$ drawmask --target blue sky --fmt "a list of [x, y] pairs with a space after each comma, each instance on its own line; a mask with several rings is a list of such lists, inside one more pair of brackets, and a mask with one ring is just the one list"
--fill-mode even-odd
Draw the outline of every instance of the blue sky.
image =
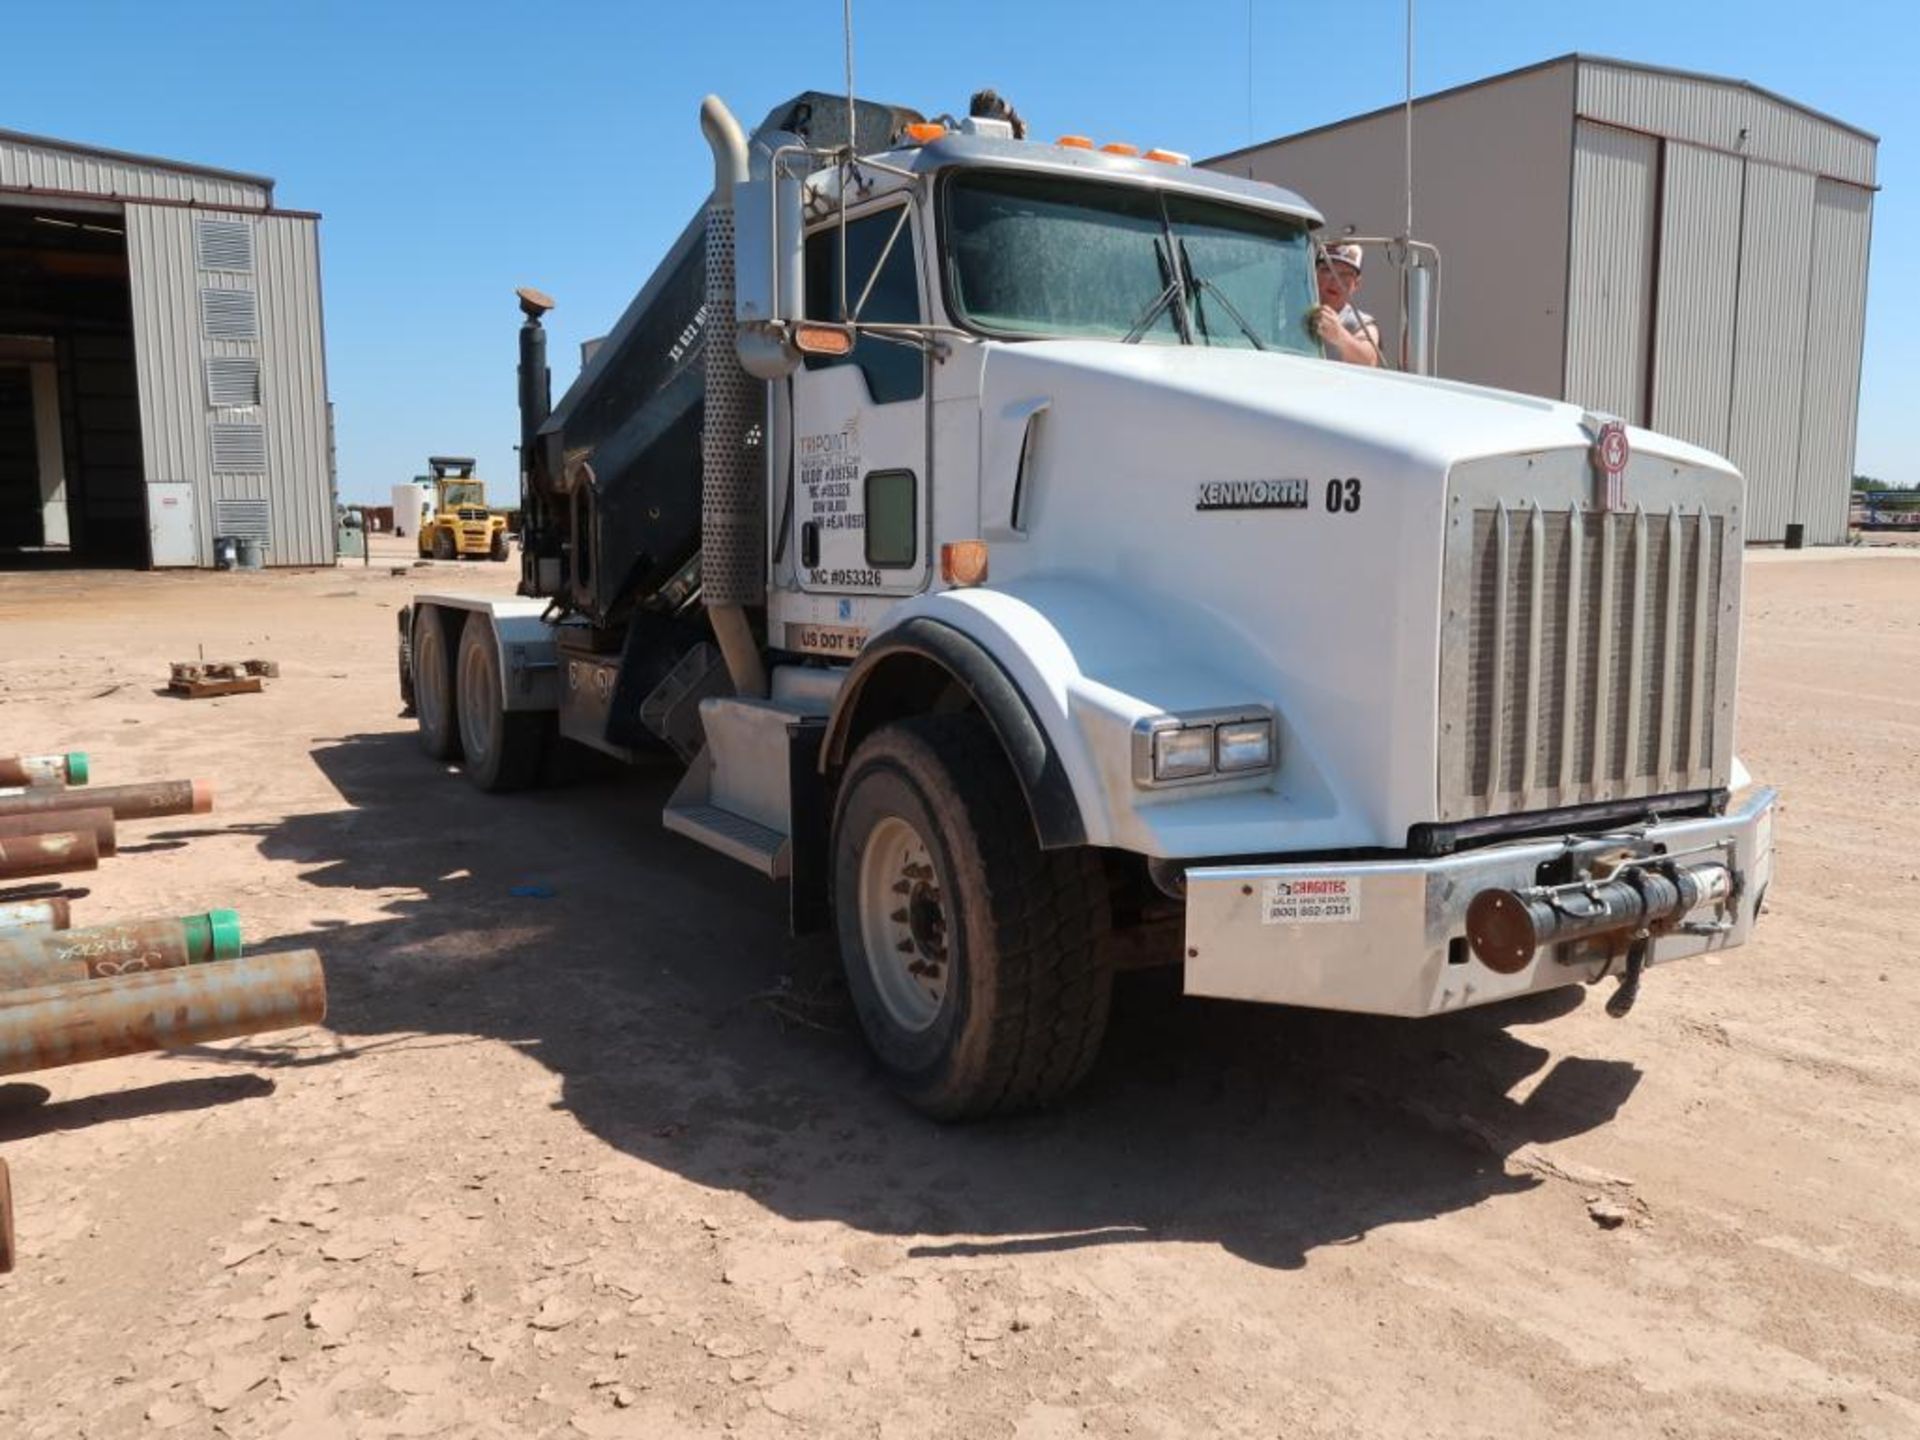
[[[787, 94], [843, 84], [838, 0], [492, 4], [453, 0], [313, 4], [72, 1], [15, 8], [6, 21], [9, 75], [0, 93], [0, 126], [273, 175], [280, 205], [321, 211], [326, 320], [342, 496], [380, 499], [430, 452], [473, 452], [506, 494], [513, 478], [515, 285], [534, 284], [552, 293], [556, 392], [570, 378], [579, 341], [606, 330], [700, 201], [712, 174], [695, 118], [702, 94], [717, 91], [750, 123]], [[1249, 0], [1189, 0], [1172, 7], [1126, 0], [977, 0], [940, 6], [855, 0], [860, 92], [932, 112], [961, 109], [970, 90], [987, 83], [1012, 96], [1041, 137], [1072, 131], [1208, 155], [1394, 102], [1401, 97], [1403, 0], [1251, 0], [1253, 103], [1248, 107]], [[1881, 136], [1858, 468], [1889, 480], [1920, 483], [1920, 167], [1919, 7], [1910, 0], [1858, 0], [1840, 8], [1770, 0], [1613, 0], [1603, 3], [1419, 0], [1415, 87], [1425, 93], [1574, 50], [1747, 78]]]

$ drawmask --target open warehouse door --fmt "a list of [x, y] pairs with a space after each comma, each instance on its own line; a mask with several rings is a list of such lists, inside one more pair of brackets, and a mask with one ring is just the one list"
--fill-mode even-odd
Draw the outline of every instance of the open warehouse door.
[[147, 536], [126, 241], [119, 207], [101, 202], [0, 203], [0, 564], [144, 565], [147, 561]]

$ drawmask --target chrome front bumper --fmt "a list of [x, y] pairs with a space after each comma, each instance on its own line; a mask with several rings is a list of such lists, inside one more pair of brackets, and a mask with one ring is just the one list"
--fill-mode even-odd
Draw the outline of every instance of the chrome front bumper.
[[[1465, 939], [1465, 915], [1472, 897], [1489, 888], [1525, 889], [1537, 882], [1539, 867], [1566, 853], [1565, 837], [1496, 845], [1441, 859], [1313, 864], [1265, 864], [1189, 868], [1187, 874], [1185, 991], [1194, 995], [1403, 1016], [1432, 1015], [1599, 978], [1621, 968], [1621, 957], [1599, 940], [1545, 948], [1518, 973], [1500, 975], [1474, 959]], [[1732, 894], [1724, 905], [1704, 907], [1652, 942], [1648, 962], [1654, 964], [1744, 944], [1772, 875], [1772, 820], [1776, 791], [1754, 786], [1736, 796], [1725, 815], [1656, 824], [1630, 832], [1673, 858], [1717, 859], [1736, 876]]]

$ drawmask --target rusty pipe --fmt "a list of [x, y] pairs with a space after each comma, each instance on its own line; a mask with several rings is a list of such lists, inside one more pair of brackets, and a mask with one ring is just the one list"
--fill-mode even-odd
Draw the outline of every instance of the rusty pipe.
[[0, 1075], [15, 1074], [319, 1023], [326, 1014], [326, 988], [320, 957], [309, 949], [116, 977], [40, 987], [11, 994], [0, 1008]]
[[0, 1274], [10, 1273], [15, 1267], [16, 1247], [10, 1176], [6, 1162], [0, 1159]]
[[107, 807], [118, 821], [207, 813], [212, 809], [212, 784], [204, 780], [175, 780], [96, 788], [82, 793], [59, 789], [16, 789], [0, 793], [0, 816], [97, 807]]
[[117, 845], [114, 817], [110, 809], [102, 807], [68, 810], [50, 810], [0, 816], [0, 837], [91, 830], [95, 837], [97, 853], [102, 859], [116, 854]]
[[240, 957], [241, 940], [238, 916], [232, 910], [219, 910], [191, 916], [155, 919], [65, 931], [24, 931], [0, 934], [0, 1007], [10, 1003], [9, 993], [40, 986], [114, 977]]
[[0, 904], [0, 931], [15, 930], [42, 930], [63, 931], [69, 928], [71, 921], [70, 903], [67, 898], [57, 896], [41, 900], [20, 901]]
[[12, 879], [92, 870], [98, 867], [98, 845], [92, 831], [71, 831], [19, 836], [0, 836], [0, 879]]
[[83, 786], [88, 783], [89, 775], [88, 757], [83, 752], [70, 752], [59, 755], [15, 756], [0, 756], [0, 787], [27, 786]]

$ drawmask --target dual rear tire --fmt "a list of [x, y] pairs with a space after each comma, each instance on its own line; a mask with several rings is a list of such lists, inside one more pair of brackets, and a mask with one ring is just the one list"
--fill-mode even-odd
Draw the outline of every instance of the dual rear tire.
[[421, 747], [431, 757], [442, 762], [463, 761], [466, 776], [482, 791], [499, 792], [528, 788], [540, 777], [553, 728], [553, 716], [545, 711], [507, 711], [498, 647], [486, 615], [429, 608], [416, 618], [412, 645], [413, 699]]

